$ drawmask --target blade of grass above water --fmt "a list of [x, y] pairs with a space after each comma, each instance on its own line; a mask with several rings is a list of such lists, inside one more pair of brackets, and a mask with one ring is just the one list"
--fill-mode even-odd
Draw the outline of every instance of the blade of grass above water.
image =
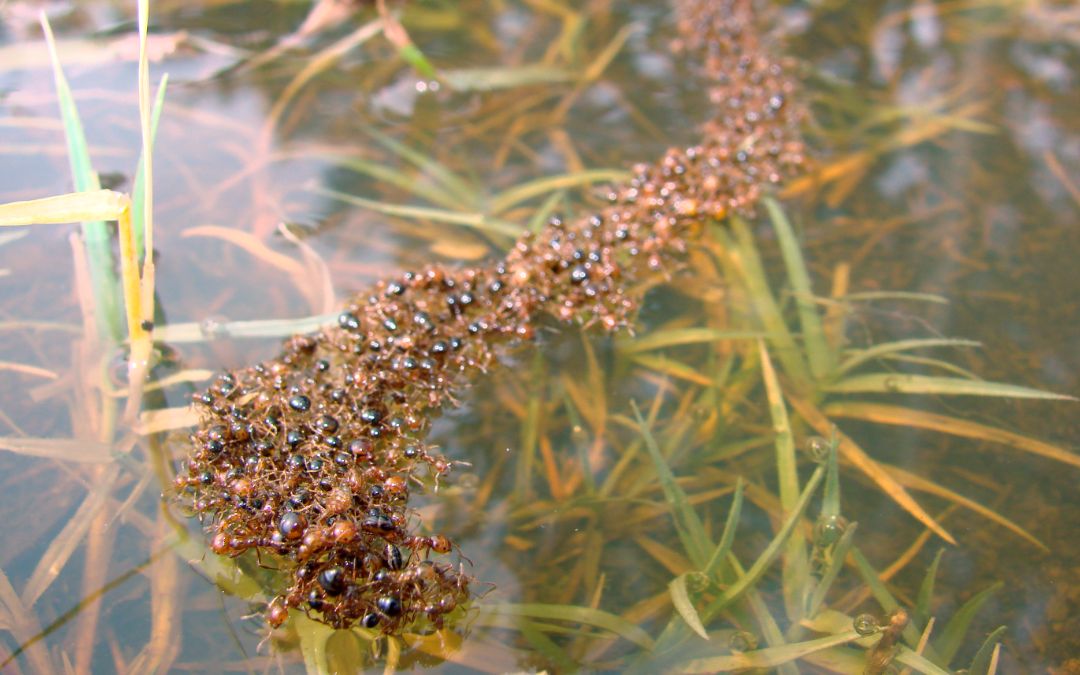
[[[123, 315], [119, 305], [120, 283], [114, 271], [111, 239], [104, 219], [89, 218], [82, 221], [82, 232], [87, 252], [91, 280], [94, 290], [96, 321], [99, 335], [108, 336], [116, 343], [123, 338]], [[42, 13], [40, 19], [50, 54], [57, 97], [67, 145], [73, 183], [77, 192], [88, 192], [100, 190], [100, 184], [89, 155], [88, 145], [81, 120], [58, 56], [52, 30], [46, 15]]]

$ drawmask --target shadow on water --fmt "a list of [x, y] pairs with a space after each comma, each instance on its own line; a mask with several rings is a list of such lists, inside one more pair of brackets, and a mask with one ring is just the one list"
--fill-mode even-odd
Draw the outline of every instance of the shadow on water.
[[[907, 394], [889, 378], [862, 394], [806, 392], [775, 349], [759, 351], [761, 307], [771, 295], [801, 346], [807, 310], [817, 315], [836, 363], [867, 355], [859, 373], [967, 375], [1072, 395], [1080, 393], [1080, 273], [1073, 262], [1080, 243], [1080, 135], [1076, 115], [1080, 12], [1064, 4], [911, 2], [824, 3], [780, 8], [774, 18], [811, 97], [820, 168], [782, 195], [817, 295], [802, 293], [783, 252], [784, 230], [764, 214], [693, 249], [675, 282], [650, 289], [634, 336], [605, 337], [552, 321], [538, 329], [537, 348], [518, 349], [435, 422], [431, 439], [460, 464], [438, 492], [417, 496], [418, 523], [452, 537], [480, 598], [457, 627], [408, 644], [343, 632], [329, 637], [329, 667], [349, 670], [383, 661], [455, 671], [682, 669], [701, 659], [714, 670], [749, 653], [851, 632], [852, 617], [868, 612], [883, 623], [894, 599], [920, 628], [936, 616], [935, 639], [964, 606], [981, 610], [931, 647], [958, 652], [950, 667], [989, 663], [983, 640], [1001, 625], [998, 673], [1076, 668], [1078, 603], [1076, 466], [1046, 458], [1080, 439], [1073, 403]], [[179, 381], [147, 397], [147, 409], [180, 409], [214, 372], [272, 358], [299, 318], [334, 313], [342, 299], [397, 271], [436, 261], [471, 265], [505, 251], [515, 230], [597, 205], [596, 186], [623, 179], [625, 167], [693, 141], [707, 105], [694, 64], [668, 49], [676, 34], [664, 3], [625, 2], [572, 10], [573, 3], [413, 3], [401, 21], [449, 86], [432, 86], [388, 39], [362, 32], [376, 12], [366, 6], [301, 35], [308, 3], [155, 2], [151, 43], [155, 69], [172, 77], [155, 149], [157, 297], [172, 355], [154, 374]], [[110, 444], [94, 443], [109, 421], [87, 415], [87, 390], [115, 400], [123, 396], [123, 354], [86, 354], [68, 225], [1, 232], [0, 433], [0, 663], [19, 670], [125, 671], [149, 664], [194, 671], [304, 670], [297, 637], [323, 634], [299, 618], [264, 643], [266, 590], [281, 582], [245, 556], [243, 578], [208, 552], [198, 533], [160, 493], [187, 445], [184, 430], [153, 439], [121, 430]], [[134, 9], [120, 2], [46, 5], [102, 182], [130, 191], [138, 154]], [[71, 191], [68, 154], [34, 2], [0, 4], [0, 203]], [[815, 423], [818, 408], [875, 459], [913, 477], [905, 485], [958, 545], [948, 546], [846, 462], [835, 483], [802, 451], [796, 469], [776, 466], [787, 427], [799, 449], [830, 428]], [[732, 606], [712, 617], [708, 609], [770, 550], [799, 491], [785, 495], [777, 473], [820, 488], [781, 557]], [[827, 611], [800, 626], [787, 621], [853, 541], [841, 517], [858, 522], [856, 548], [828, 594]], [[800, 668], [861, 673], [868, 644], [825, 649]], [[721, 551], [732, 504], [743, 505], [729, 563], [700, 561], [694, 532]], [[792, 421], [778, 421], [768, 397], [781, 389]], [[873, 353], [869, 346], [924, 339], [917, 349]], [[762, 256], [761, 275], [745, 274], [737, 256]], [[681, 645], [682, 655], [647, 654], [653, 645]], [[787, 577], [800, 568], [812, 582], [794, 588]], [[713, 639], [696, 638], [695, 615]], [[178, 546], [177, 527], [196, 535]]]

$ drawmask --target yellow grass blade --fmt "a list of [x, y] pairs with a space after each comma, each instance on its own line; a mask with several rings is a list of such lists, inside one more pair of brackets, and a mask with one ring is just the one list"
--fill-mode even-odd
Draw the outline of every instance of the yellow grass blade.
[[830, 417], [846, 417], [860, 419], [876, 423], [919, 428], [1001, 444], [1080, 468], [1080, 455], [1057, 446], [1017, 433], [967, 420], [899, 406], [852, 401], [831, 403], [824, 408], [824, 413]]
[[107, 444], [98, 442], [73, 439], [61, 439], [13, 437], [0, 437], [0, 450], [5, 450], [27, 456], [40, 457], [72, 462], [89, 463], [107, 463], [113, 460], [112, 448]]
[[900, 483], [907, 487], [939, 496], [966, 508], [1006, 528], [1035, 545], [1044, 552], [1049, 552], [1049, 548], [1038, 539], [1017, 524], [1001, 515], [991, 509], [945, 487], [898, 467], [882, 464], [882, 468], [895, 478]]
[[[956, 545], [955, 539], [928, 513], [918, 504], [899, 482], [852, 440], [837, 430], [836, 433], [840, 443], [839, 448], [844, 458], [867, 476], [892, 499], [914, 517], [949, 543]], [[812, 404], [795, 396], [789, 396], [788, 402], [808, 424], [824, 437], [831, 437], [835, 428], [828, 418]]]
[[118, 220], [130, 205], [130, 201], [126, 195], [109, 190], [100, 190], [92, 192], [74, 193], [32, 200], [0, 204], [0, 226], [21, 226], [25, 225], [74, 223], [90, 220]]

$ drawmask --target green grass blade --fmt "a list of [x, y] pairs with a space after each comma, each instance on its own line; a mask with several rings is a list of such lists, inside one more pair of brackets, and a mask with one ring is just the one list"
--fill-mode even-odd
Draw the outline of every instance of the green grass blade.
[[488, 615], [493, 618], [501, 616], [522, 617], [563, 621], [600, 628], [616, 635], [647, 650], [652, 650], [653, 640], [642, 628], [616, 615], [601, 610], [583, 606], [531, 603], [518, 604], [510, 603], [502, 604], [484, 605], [480, 607], [481, 615]]
[[520, 227], [512, 223], [488, 217], [481, 213], [466, 213], [426, 207], [395, 204], [389, 204], [320, 187], [311, 188], [315, 193], [330, 197], [346, 203], [372, 210], [385, 215], [417, 220], [430, 220], [463, 226], [496, 233], [516, 238], [522, 231]]
[[860, 638], [854, 630], [803, 642], [789, 644], [779, 647], [771, 647], [754, 651], [692, 660], [680, 667], [679, 672], [688, 673], [710, 673], [739, 671], [758, 668], [770, 668], [792, 662], [818, 651], [850, 643]]
[[905, 374], [883, 373], [873, 373], [854, 376], [826, 387], [827, 391], [834, 393], [885, 393], [947, 395], [964, 395], [1009, 398], [1056, 400], [1079, 400], [1074, 397], [1011, 384], [945, 377]]
[[943, 548], [938, 550], [921, 583], [916, 599], [916, 604], [914, 608], [914, 613], [917, 619], [921, 623], [926, 622], [930, 616], [930, 606], [933, 596], [937, 572], [942, 557], [944, 552]]
[[687, 574], [680, 574], [669, 583], [669, 592], [674, 608], [692, 630], [704, 640], [710, 640], [709, 636], [702, 622], [701, 618], [690, 597], [687, 585]]
[[[120, 301], [120, 284], [116, 275], [110, 235], [104, 219], [84, 219], [81, 225], [95, 301], [96, 322], [99, 335], [108, 336], [115, 342], [119, 342], [124, 336], [124, 316]], [[74, 188], [78, 193], [101, 190], [98, 177], [92, 166], [84, 129], [74, 99], [60, 63], [53, 34], [48, 20], [43, 13], [41, 22], [50, 54], [56, 91], [66, 140]]]
[[560, 190], [598, 183], [613, 182], [622, 182], [630, 176], [626, 171], [606, 169], [593, 169], [542, 178], [525, 182], [507, 189], [490, 198], [488, 209], [491, 214], [500, 214], [528, 200]]
[[722, 330], [700, 327], [684, 328], [654, 331], [639, 337], [620, 336], [616, 340], [616, 345], [622, 353], [631, 355], [674, 346], [681, 346], [697, 344], [705, 344], [730, 340], [759, 339], [767, 336], [759, 331], [734, 331]]
[[757, 316], [768, 335], [777, 357], [789, 377], [803, 385], [809, 384], [810, 378], [807, 365], [784, 319], [771, 289], [758, 253], [754, 238], [747, 224], [740, 217], [732, 217], [730, 221], [735, 240], [733, 245], [721, 229], [714, 228], [720, 241], [726, 243], [730, 258], [734, 263], [748, 293], [747, 301], [753, 305], [748, 309]]
[[707, 548], [711, 542], [698, 515], [693, 509], [686, 494], [677, 483], [674, 475], [667, 464], [656, 441], [636, 404], [630, 402], [641, 434], [653, 463], [672, 513], [679, 536], [688, 557], [696, 568], [703, 569], [708, 565], [709, 553]]
[[877, 423], [919, 428], [982, 441], [1000, 444], [1080, 468], [1080, 455], [1060, 447], [1021, 434], [963, 419], [905, 407], [855, 401], [830, 403], [824, 410], [831, 417], [849, 417]]
[[809, 479], [799, 500], [792, 511], [788, 513], [787, 518], [776, 535], [745, 575], [741, 576], [736, 582], [724, 590], [721, 596], [711, 603], [704, 615], [706, 619], [710, 619], [750, 588], [756, 585], [769, 566], [779, 554], [805, 511], [812, 496], [823, 479], [824, 471], [823, 467], [818, 467]]
[[809, 275], [798, 239], [785, 213], [774, 199], [768, 197], [764, 202], [777, 235], [781, 252], [792, 288], [801, 326], [804, 346], [811, 373], [819, 381], [823, 379], [833, 370], [833, 353], [827, 341], [813, 293]]
[[[770, 648], [779, 648], [786, 646], [787, 642], [770, 610], [758, 591], [754, 588], [749, 588], [746, 594], [746, 603], [759, 627], [762, 636]], [[793, 663], [788, 663], [778, 664], [777, 673], [781, 675], [800, 675]], [[746, 573], [733, 558], [732, 566], [735, 573], [741, 575]]]
[[[761, 363], [762, 376], [765, 386], [774, 436], [780, 501], [785, 513], [793, 509], [799, 498], [798, 461], [788, 415], [780, 385], [764, 342], [759, 340], [758, 344]], [[785, 605], [789, 621], [796, 623], [802, 618], [801, 613], [805, 603], [801, 595], [808, 586], [810, 571], [805, 542], [801, 537], [790, 537], [786, 545], [783, 558], [782, 582]]]
[[363, 130], [377, 142], [391, 152], [421, 169], [423, 173], [439, 183], [443, 188], [456, 197], [460, 204], [479, 210], [481, 206], [477, 193], [468, 183], [431, 157], [426, 155], [391, 137], [371, 127], [367, 127]]
[[740, 476], [736, 482], [733, 499], [720, 540], [707, 564], [702, 571], [710, 578], [717, 582], [717, 574], [720, 564], [726, 560], [733, 545], [741, 513], [745, 484]]
[[933, 643], [935, 650], [938, 655], [936, 662], [943, 667], [948, 666], [962, 645], [963, 640], [967, 633], [976, 615], [989, 600], [1004, 586], [1003, 582], [996, 582], [971, 598], [961, 606], [947, 624], [942, 632]]
[[894, 660], [897, 663], [907, 666], [924, 675], [953, 675], [950, 671], [944, 670], [936, 665], [926, 657], [906, 647], [901, 646]]
[[[140, 157], [136, 172], [132, 190], [132, 216], [136, 246], [136, 254], [141, 261], [145, 253], [146, 214], [153, 204], [146, 205], [147, 183], [144, 167], [144, 158]], [[153, 154], [153, 149], [161, 114], [163, 110], [169, 75], [165, 74], [158, 85], [150, 120], [149, 149], [145, 154], [150, 158]]]
[[[881, 580], [877, 572], [857, 547], [853, 546], [850, 550], [851, 555], [855, 562], [860, 575], [869, 588], [875, 599], [885, 612], [889, 613], [901, 606]], [[922, 627], [912, 620], [902, 631], [903, 638], [908, 645], [918, 645]]]
[[443, 70], [440, 74], [441, 81], [454, 90], [460, 92], [470, 92], [477, 91], [486, 92], [542, 84], [555, 84], [574, 80], [574, 73], [564, 68], [537, 63], [510, 67], [490, 67]]
[[945, 346], [950, 347], [980, 347], [981, 343], [971, 340], [942, 338], [944, 339], [914, 339], [891, 342], [873, 346], [857, 353], [838, 366], [833, 375], [838, 377], [873, 359], [889, 354], [916, 349], [920, 349]]
[[986, 639], [974, 657], [967, 671], [972, 675], [990, 675], [990, 669], [994, 652], [997, 646], [999, 641], [1007, 629], [1006, 626], [1000, 626], [988, 635]]
[[831, 558], [828, 565], [810, 596], [807, 607], [806, 616], [812, 618], [818, 614], [824, 602], [828, 592], [843, 567], [845, 559], [854, 541], [854, 534], [857, 528], [857, 523], [850, 523], [832, 549]]
[[327, 153], [318, 153], [317, 156], [349, 170], [369, 177], [382, 184], [394, 186], [446, 209], [454, 209], [460, 204], [460, 200], [444, 188], [389, 166], [381, 161], [357, 157], [351, 157]]
[[549, 195], [539, 207], [535, 209], [532, 215], [526, 225], [526, 231], [536, 234], [542, 231], [549, 219], [555, 212], [560, 203], [565, 197], [565, 190], [558, 190]]

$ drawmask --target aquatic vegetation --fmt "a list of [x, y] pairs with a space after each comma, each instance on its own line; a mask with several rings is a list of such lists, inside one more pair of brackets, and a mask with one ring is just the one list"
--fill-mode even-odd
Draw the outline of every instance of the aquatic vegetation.
[[[704, 126], [707, 141], [637, 168], [623, 181], [618, 171], [584, 170], [523, 183], [485, 201], [463, 180], [407, 144], [371, 131], [373, 142], [435, 179], [420, 182], [375, 159], [353, 159], [350, 167], [430, 201], [434, 208], [388, 203], [318, 187], [319, 192], [392, 216], [476, 227], [503, 248], [527, 218], [534, 233], [517, 241], [504, 258], [470, 267], [412, 264], [350, 300], [318, 333], [290, 338], [279, 356], [220, 376], [194, 402], [201, 420], [174, 484], [188, 513], [199, 514], [210, 529], [209, 554], [178, 531], [166, 544], [264, 615], [278, 647], [298, 638], [309, 671], [355, 668], [371, 651], [393, 668], [425, 654], [497, 670], [536, 667], [699, 671], [806, 664], [841, 672], [877, 672], [894, 662], [928, 673], [954, 667], [972, 617], [996, 588], [977, 594], [941, 631], [929, 617], [936, 560], [917, 598], [891, 596], [885, 585], [935, 533], [949, 540], [951, 511], [928, 511], [908, 493], [921, 490], [981, 513], [1040, 547], [1043, 543], [1011, 520], [939, 484], [875, 459], [878, 448], [832, 427], [843, 418], [936, 430], [1004, 444], [1070, 464], [1075, 457], [1049, 444], [967, 420], [882, 401], [904, 392], [1045, 397], [1034, 390], [980, 381], [947, 361], [912, 354], [916, 350], [970, 346], [967, 341], [936, 337], [850, 347], [842, 324], [863, 300], [838, 291], [828, 298], [814, 294], [797, 235], [778, 204], [763, 198], [773, 186], [802, 172], [801, 101], [784, 69], [762, 55], [749, 3], [679, 3], [681, 38], [675, 45], [697, 67], [714, 103], [734, 102]], [[521, 425], [514, 460], [495, 459], [478, 474], [432, 441], [434, 421], [469, 385], [507, 361], [532, 367], [498, 381], [511, 395], [468, 406]], [[879, 527], [872, 513], [840, 510], [838, 479], [841, 462], [852, 477], [867, 477], [930, 529], [881, 575], [856, 546], [856, 517], [865, 531]], [[502, 558], [515, 568], [544, 566], [522, 577], [522, 603], [481, 596], [487, 575], [445, 562], [465, 528], [481, 522], [508, 532]], [[701, 299], [708, 328], [678, 316], [631, 338], [647, 291], [673, 278], [696, 280], [677, 299]], [[567, 322], [619, 332], [614, 341], [595, 336], [580, 343], [581, 376], [542, 377], [544, 355], [526, 346], [552, 340], [551, 318], [563, 322], [559, 340], [577, 335]], [[572, 80], [564, 69], [441, 72], [446, 86], [462, 89]], [[587, 218], [550, 217], [564, 188], [615, 179], [606, 205], [590, 205]], [[295, 322], [220, 323], [194, 327], [192, 339], [311, 330], [317, 318]], [[621, 598], [607, 587], [627, 550], [663, 594]], [[326, 60], [319, 54], [274, 105], [273, 123]], [[994, 631], [969, 663], [974, 672], [993, 672], [1001, 631]], [[483, 661], [485, 639], [507, 635], [530, 652], [487, 650], [510, 662]], [[142, 430], [183, 426], [190, 419], [177, 410], [145, 415]], [[780, 284], [768, 277], [768, 237], [775, 236], [787, 274]], [[441, 509], [416, 512], [416, 492], [436, 488]], [[620, 395], [605, 396], [606, 359], [617, 381], [638, 384]], [[491, 501], [491, 491], [502, 479], [520, 490], [517, 500]], [[18, 640], [32, 652], [39, 630], [21, 621]], [[379, 29], [370, 23], [342, 41], [354, 47]], [[809, 459], [797, 450], [814, 431], [834, 439], [810, 443]], [[100, 443], [86, 456], [106, 462], [113, 444]], [[567, 535], [554, 546], [540, 532], [549, 525]], [[154, 602], [168, 597], [168, 575], [154, 585]], [[481, 629], [462, 647], [453, 627]], [[156, 645], [167, 634], [168, 614], [153, 626]], [[751, 518], [773, 520], [764, 543]], [[599, 60], [618, 50], [628, 32], [619, 31]], [[159, 645], [137, 663], [169, 658]], [[844, 567], [858, 570], [865, 582], [857, 589]], [[171, 340], [186, 327], [173, 325], [158, 333]], [[172, 381], [197, 381], [205, 375], [190, 370]], [[39, 595], [43, 577], [36, 573], [28, 588]], [[879, 608], [862, 607], [871, 591]], [[106, 500], [109, 483], [92, 496]]]
[[301, 609], [338, 628], [359, 624], [396, 634], [422, 616], [436, 626], [468, 596], [468, 578], [445, 564], [428, 562], [427, 551], [448, 552], [446, 538], [419, 536], [409, 532], [408, 486], [426, 465], [435, 484], [453, 465], [423, 444], [431, 413], [449, 403], [462, 382], [494, 365], [499, 342], [528, 340], [541, 314], [615, 330], [629, 325], [640, 300], [628, 289], [644, 275], [664, 269], [705, 221], [753, 209], [765, 189], [802, 168], [805, 152], [797, 130], [804, 114], [783, 67], [757, 44], [749, 3], [688, 3], [682, 7], [688, 47], [704, 53], [703, 66], [719, 114], [704, 126], [701, 145], [670, 152], [654, 166], [638, 165], [629, 183], [612, 188], [607, 209], [573, 222], [554, 216], [542, 231], [520, 238], [505, 259], [489, 266], [456, 270], [434, 265], [384, 282], [349, 303], [334, 326], [315, 335], [292, 337], [278, 359], [220, 377], [212, 388], [197, 398], [201, 420], [192, 452], [175, 483], [194, 512], [209, 519], [215, 553], [238, 555], [252, 548], [278, 554], [293, 583], [269, 605], [270, 623], [281, 624], [288, 608]]

